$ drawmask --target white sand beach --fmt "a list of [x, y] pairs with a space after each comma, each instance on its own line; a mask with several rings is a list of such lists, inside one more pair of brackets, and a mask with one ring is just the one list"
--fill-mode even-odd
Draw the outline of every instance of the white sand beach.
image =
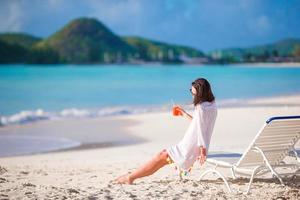
[[[258, 62], [254, 63], [243, 63], [235, 64], [241, 66], [245, 66], [254, 67], [252, 66], [259, 67], [267, 67], [274, 68], [278, 67], [283, 68], [298, 68], [300, 67], [300, 63], [298, 62]], [[233, 65], [235, 65], [234, 63]]]
[[[0, 134], [24, 134], [34, 130], [43, 130], [50, 135], [52, 130], [54, 135], [79, 140], [86, 144], [90, 144], [71, 150], [32, 155], [8, 157], [0, 157], [0, 199], [275, 199], [280, 197], [284, 199], [300, 199], [300, 176], [290, 180], [285, 180], [288, 185], [282, 186], [268, 174], [265, 178], [254, 179], [251, 193], [247, 195], [242, 193], [246, 188], [249, 179], [242, 178], [235, 180], [230, 179], [230, 185], [236, 192], [230, 195], [221, 181], [213, 176], [199, 182], [199, 175], [209, 165], [201, 166], [196, 162], [190, 174], [180, 181], [175, 169], [170, 165], [163, 167], [154, 174], [137, 180], [131, 185], [112, 184], [110, 181], [120, 175], [135, 169], [163, 149], [180, 141], [190, 122], [185, 118], [172, 116], [170, 111], [101, 118], [59, 121], [43, 121], [22, 125], [13, 125], [0, 128]], [[287, 115], [300, 115], [300, 95], [285, 96], [250, 100], [241, 106], [219, 108], [218, 115], [213, 135], [211, 140], [210, 153], [243, 153], [265, 121], [272, 116]], [[111, 142], [122, 141], [125, 145], [102, 146], [93, 143], [93, 140], [98, 141]], [[36, 131], [35, 135], [44, 133]], [[300, 148], [299, 142], [296, 147]], [[225, 169], [224, 173], [228, 174]]]

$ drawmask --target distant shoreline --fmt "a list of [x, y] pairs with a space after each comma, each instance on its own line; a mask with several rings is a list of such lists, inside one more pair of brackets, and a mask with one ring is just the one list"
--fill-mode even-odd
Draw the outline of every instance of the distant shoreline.
[[260, 62], [256, 63], [233, 63], [228, 65], [234, 65], [251, 66], [255, 66], [272, 67], [293, 67], [300, 68], [300, 62], [291, 62], [275, 63], [271, 63]]
[[170, 65], [179, 66], [183, 65], [190, 66], [238, 66], [255, 66], [260, 67], [258, 66], [267, 67], [293, 67], [300, 68], [300, 62], [272, 62], [274, 63], [268, 62], [260, 62], [252, 63], [254, 62], [248, 63], [228, 63], [224, 64], [220, 63], [173, 63], [153, 62], [145, 62], [141, 63], [95, 63], [77, 64], [67, 63], [47, 64], [37, 64], [17, 63], [11, 63], [3, 64], [5, 63], [0, 63], [0, 68], [5, 66], [9, 66], [18, 67], [19, 65], [28, 66], [33, 66], [37, 67], [42, 66], [53, 67], [66, 65], [64, 66], [79, 66], [79, 67], [83, 66], [87, 66], [87, 65], [95, 67], [96, 66], [103, 67], [115, 65], [115, 66], [119, 65], [120, 66], [126, 65], [141, 66], [145, 65], [146, 67], [153, 65], [153, 66], [157, 66], [166, 65], [164, 66]]

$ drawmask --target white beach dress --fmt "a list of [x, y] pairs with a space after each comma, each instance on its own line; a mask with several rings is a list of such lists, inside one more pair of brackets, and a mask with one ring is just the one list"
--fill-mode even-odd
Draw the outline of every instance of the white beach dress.
[[217, 115], [217, 107], [215, 101], [210, 102], [206, 101], [195, 106], [193, 114], [193, 118], [190, 124], [183, 137], [179, 143], [168, 148], [166, 150], [170, 157], [174, 162], [174, 163], [181, 171], [185, 171], [190, 170], [199, 155], [199, 149], [201, 145], [205, 148], [208, 153], [210, 141], [212, 134]]

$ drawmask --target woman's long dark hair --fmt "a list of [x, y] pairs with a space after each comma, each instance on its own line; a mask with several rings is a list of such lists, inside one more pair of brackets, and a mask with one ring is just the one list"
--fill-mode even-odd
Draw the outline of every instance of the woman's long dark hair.
[[198, 103], [206, 102], [205, 101], [211, 102], [215, 100], [215, 98], [212, 92], [210, 84], [206, 79], [203, 78], [199, 78], [192, 82], [192, 86], [196, 89], [197, 92], [195, 96], [194, 95], [193, 103], [195, 107]]

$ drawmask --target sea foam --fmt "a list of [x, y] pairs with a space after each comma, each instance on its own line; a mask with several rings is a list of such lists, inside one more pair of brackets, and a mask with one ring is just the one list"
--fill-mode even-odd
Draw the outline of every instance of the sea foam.
[[43, 109], [31, 110], [25, 110], [15, 114], [8, 116], [0, 116], [0, 126], [4, 126], [12, 124], [21, 124], [33, 122], [43, 120], [60, 119], [69, 118], [89, 118], [102, 117], [122, 115], [126, 115], [142, 113], [149, 112], [157, 111], [161, 111], [169, 109], [165, 106], [146, 106], [142, 107], [132, 106], [120, 106], [116, 107], [107, 107], [96, 109], [86, 109], [72, 108], [64, 109], [60, 111], [56, 112], [44, 111]]
[[[144, 113], [154, 112], [161, 111], [172, 111], [172, 104], [164, 104], [162, 105], [134, 105], [126, 106], [128, 105], [120, 106], [110, 106], [99, 108], [91, 109], [69, 108], [64, 109], [60, 111], [45, 111], [41, 108], [36, 110], [27, 110], [8, 116], [0, 116], [0, 125], [4, 126], [12, 124], [21, 124], [33, 122], [43, 120], [62, 119], [67, 118], [91, 118], [113, 116], [126, 115]], [[242, 105], [245, 101], [241, 99], [228, 99], [226, 100], [222, 100], [217, 102], [218, 106], [221, 107], [233, 106]], [[191, 104], [184, 103], [180, 105], [185, 109], [193, 109]]]

